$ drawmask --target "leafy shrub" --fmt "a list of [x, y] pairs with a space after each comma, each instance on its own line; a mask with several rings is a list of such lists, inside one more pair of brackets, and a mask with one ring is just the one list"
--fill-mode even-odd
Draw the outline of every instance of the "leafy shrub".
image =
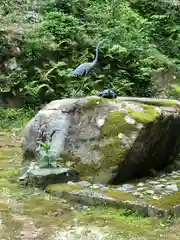
[[[154, 94], [155, 84], [152, 80], [152, 72], [158, 68], [173, 69], [175, 73], [180, 70], [178, 60], [180, 57], [179, 11], [177, 7], [161, 1], [134, 0], [112, 1], [76, 0], [58, 1], [60, 0], [41, 1], [33, 0], [33, 4], [25, 1], [20, 5], [14, 0], [12, 5], [9, 0], [5, 0], [6, 6], [0, 4], [0, 14], [5, 17], [5, 10], [7, 13], [5, 18], [11, 23], [14, 22], [14, 14], [12, 17], [12, 8], [16, 13], [21, 8], [23, 12], [22, 16], [16, 20], [23, 29], [22, 38], [18, 40], [16, 46], [20, 48], [20, 52], [18, 56], [13, 53], [9, 56], [9, 49], [12, 43], [7, 45], [8, 40], [12, 37], [9, 33], [0, 35], [0, 42], [3, 49], [2, 53], [0, 57], [4, 64], [0, 81], [0, 87], [3, 91], [7, 90], [16, 92], [23, 95], [27, 103], [39, 104], [48, 102], [54, 99], [67, 97], [88, 95], [95, 94], [99, 91], [105, 88], [110, 88], [115, 90], [120, 95], [152, 96]], [[107, 39], [101, 47], [99, 62], [99, 66], [89, 75], [85, 78], [79, 78], [71, 76], [71, 71], [81, 63], [92, 60], [95, 53], [95, 45], [103, 38]], [[6, 60], [16, 57], [17, 67], [11, 70], [7, 68]], [[29, 11], [38, 16], [32, 19], [28, 17]], [[6, 29], [8, 23], [4, 22], [3, 24]], [[4, 8], [8, 8], [9, 3], [9, 12]], [[21, 22], [23, 17], [24, 23]]]
[[169, 1], [163, 0], [154, 0], [150, 1], [144, 0], [130, 0], [130, 1], [132, 8], [137, 9], [139, 13], [143, 15], [143, 17], [148, 17], [149, 21], [149, 35], [152, 40], [157, 46], [160, 51], [172, 58], [176, 58], [179, 59], [180, 57], [180, 5], [179, 1], [173, 0]]

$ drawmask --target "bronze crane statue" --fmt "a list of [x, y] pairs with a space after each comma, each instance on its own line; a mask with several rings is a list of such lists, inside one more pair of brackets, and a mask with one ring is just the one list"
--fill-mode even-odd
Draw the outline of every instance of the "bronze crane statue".
[[84, 63], [78, 66], [73, 72], [74, 75], [81, 76], [86, 76], [96, 65], [98, 61], [99, 49], [100, 45], [106, 40], [104, 39], [102, 40], [97, 44], [96, 49], [96, 54], [95, 58], [92, 62]]

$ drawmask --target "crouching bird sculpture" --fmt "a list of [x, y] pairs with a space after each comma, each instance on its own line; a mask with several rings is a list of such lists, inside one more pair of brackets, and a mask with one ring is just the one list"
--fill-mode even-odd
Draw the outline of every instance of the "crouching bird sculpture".
[[86, 76], [96, 65], [98, 61], [99, 49], [100, 45], [106, 40], [104, 39], [102, 40], [97, 44], [96, 49], [96, 54], [95, 58], [92, 62], [84, 63], [78, 66], [73, 72], [74, 75], [79, 76]]

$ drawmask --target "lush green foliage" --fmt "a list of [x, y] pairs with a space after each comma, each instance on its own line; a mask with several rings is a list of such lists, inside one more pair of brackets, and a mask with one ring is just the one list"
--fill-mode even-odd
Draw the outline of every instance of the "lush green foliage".
[[[28, 1], [22, 0], [20, 4], [17, 0], [4, 0], [0, 5], [0, 16], [1, 20], [0, 39], [0, 61], [4, 63], [1, 65], [0, 86], [0, 91], [10, 91], [17, 95], [21, 95], [29, 103], [40, 103], [49, 101], [53, 99], [79, 95], [95, 94], [100, 90], [107, 88], [115, 89], [118, 94], [125, 95], [150, 96], [154, 93], [155, 85], [152, 76], [153, 71], [159, 68], [170, 70], [175, 74], [179, 71], [180, 47], [180, 7], [175, 5], [179, 1], [145, 0], [125, 0], [121, 1], [115, 0], [109, 0], [105, 1], [101, 0], [34, 0]], [[71, 71], [79, 64], [93, 59], [97, 42], [103, 38], [107, 39], [101, 47], [100, 60], [99, 67], [86, 78], [79, 78], [71, 76]]]
[[164, 0], [160, 1], [153, 0], [151, 1], [141, 0], [131, 1], [131, 6], [136, 9], [141, 13], [143, 17], [145, 17], [149, 19], [149, 35], [153, 42], [154, 41], [158, 49], [159, 50], [163, 53], [172, 58], [179, 60], [180, 58], [180, 5], [179, 1], [171, 1], [173, 0], [168, 1]]
[[35, 110], [31, 109], [33, 108], [28, 108], [10, 109], [4, 109], [0, 107], [0, 131], [9, 130], [13, 128], [20, 128], [24, 126], [33, 116], [35, 114]]

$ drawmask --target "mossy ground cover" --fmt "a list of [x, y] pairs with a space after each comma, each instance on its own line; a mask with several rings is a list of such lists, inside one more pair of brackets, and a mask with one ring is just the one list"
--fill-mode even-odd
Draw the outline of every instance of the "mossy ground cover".
[[[180, 192], [178, 192], [173, 195], [167, 196], [160, 200], [161, 201], [155, 200], [150, 200], [149, 203], [154, 205], [157, 206], [158, 206], [164, 209], [171, 210], [172, 210], [173, 207], [179, 206], [180, 200]], [[174, 213], [177, 214], [179, 213], [175, 211]]]
[[[172, 208], [178, 207], [180, 203], [180, 191], [179, 191], [175, 193], [174, 194], [165, 196], [161, 199], [159, 201], [154, 199], [148, 200], [149, 203], [154, 205], [155, 206], [161, 207], [161, 208], [166, 210], [170, 210], [170, 211], [174, 209]], [[175, 210], [174, 213], [175, 214], [179, 215], [179, 210]], [[171, 180], [168, 181], [173, 183], [173, 180], [177, 179], [175, 178], [174, 178]], [[176, 185], [178, 186], [179, 190], [180, 188], [180, 183]], [[178, 181], [180, 178], [177, 178]]]
[[[70, 205], [61, 200], [39, 191], [32, 188], [21, 188], [17, 181], [19, 176], [20, 168], [21, 164], [20, 141], [20, 136], [17, 136], [16, 140], [8, 133], [0, 136], [0, 146], [3, 145], [0, 149], [0, 186], [1, 190], [0, 197], [0, 204], [1, 214], [3, 225], [3, 229], [1, 233], [0, 232], [1, 239], [20, 239], [21, 234], [24, 229], [23, 225], [25, 221], [29, 221], [30, 218], [33, 223], [35, 229], [38, 231], [37, 229], [43, 228], [43, 231], [38, 235], [40, 239], [44, 237], [47, 237], [51, 234], [53, 234], [53, 229], [59, 226], [61, 227], [69, 221], [75, 215], [71, 209]], [[4, 147], [4, 144], [10, 144], [11, 143], [12, 147]], [[29, 237], [33, 233], [29, 230]]]
[[[180, 199], [180, 194], [179, 192], [169, 195], [161, 196], [161, 198], [157, 199], [155, 198], [157, 197], [152, 198], [152, 196], [145, 192], [148, 190], [152, 189], [152, 187], [150, 183], [149, 186], [151, 188], [146, 187], [142, 192], [141, 190], [142, 197], [139, 198], [139, 196], [134, 196], [130, 193], [119, 189], [115, 189], [123, 186], [115, 186], [109, 187], [104, 189], [99, 186], [94, 189], [92, 189], [88, 187], [84, 187], [78, 184], [55, 184], [47, 187], [48, 192], [53, 194], [53, 195], [61, 197], [62, 195], [66, 199], [73, 197], [74, 193], [74, 190], [83, 190], [92, 192], [95, 198], [99, 198], [95, 193], [99, 193], [105, 196], [113, 198], [118, 203], [118, 207], [122, 208], [126, 205], [126, 201], [133, 205], [133, 201], [135, 204], [134, 209], [136, 208], [136, 204], [138, 204], [139, 208], [139, 214], [141, 214], [145, 216], [147, 215], [146, 209], [143, 209], [144, 204], [165, 210], [169, 210], [171, 211], [173, 207], [177, 207], [179, 205]], [[103, 205], [107, 205], [112, 206], [114, 205], [113, 201], [109, 200]], [[99, 205], [99, 201], [95, 202], [91, 196], [92, 200], [90, 205]], [[84, 197], [80, 195], [82, 194], [81, 193], [77, 194], [79, 200], [84, 199]], [[71, 195], [67, 195], [61, 194], [61, 190], [62, 191]], [[174, 211], [171, 212], [176, 215], [178, 215], [178, 212]], [[138, 188], [136, 185], [134, 189]], [[163, 189], [160, 190], [163, 191]], [[85, 202], [87, 201], [86, 199]], [[142, 208], [141, 206], [142, 203]], [[103, 196], [102, 197], [103, 200]]]
[[[1, 216], [3, 223], [3, 229], [0, 234], [1, 239], [18, 239], [25, 227], [26, 222], [32, 222], [32, 226], [25, 232], [31, 236], [34, 231], [38, 233], [38, 239], [42, 239], [45, 237], [49, 237], [53, 236], [54, 231], [58, 229], [60, 232], [63, 228], [73, 224], [72, 219], [77, 218], [78, 220], [77, 227], [79, 226], [94, 225], [103, 230], [108, 235], [103, 239], [124, 239], [129, 236], [138, 236], [155, 237], [151, 239], [157, 239], [156, 237], [164, 231], [163, 229], [169, 228], [166, 224], [161, 227], [162, 221], [155, 218], [144, 218], [127, 212], [127, 211], [104, 207], [99, 207], [97, 208], [93, 207], [88, 210], [79, 211], [75, 213], [72, 209], [71, 205], [63, 200], [52, 196], [38, 190], [28, 188], [24, 189], [19, 186], [16, 182], [12, 182], [11, 178], [13, 177], [17, 178], [21, 161], [19, 145], [19, 138], [16, 141], [16, 149], [6, 148], [1, 148], [1, 157], [0, 166], [1, 170], [0, 177], [1, 194], [0, 207]], [[6, 139], [9, 143], [13, 140], [5, 135], [1, 139], [0, 143]], [[152, 233], [156, 228], [157, 232]], [[16, 165], [16, 169], [12, 168]]]
[[[104, 206], [94, 207], [90, 207], [86, 210], [79, 210], [78, 205], [72, 205], [63, 199], [55, 197], [34, 188], [24, 188], [20, 187], [17, 181], [21, 164], [21, 155], [20, 144], [21, 130], [14, 138], [11, 131], [6, 131], [6, 133], [1, 132], [0, 137], [0, 206], [0, 216], [2, 220], [2, 227], [0, 233], [0, 239], [6, 240], [13, 239], [18, 240], [23, 238], [27, 240], [30, 236], [33, 239], [47, 239], [54, 240], [54, 234], [56, 230], [61, 234], [62, 229], [70, 229], [73, 225], [74, 229], [73, 236], [75, 236], [76, 230], [80, 227], [96, 226], [105, 236], [101, 239], [110, 240], [130, 239], [134, 236], [150, 239], [173, 239], [175, 240], [180, 238], [178, 233], [180, 224], [180, 219], [176, 219], [165, 221], [161, 219], [153, 218], [146, 218], [126, 210], [122, 210]], [[82, 235], [77, 239], [83, 239]], [[75, 212], [73, 208], [77, 209]], [[75, 237], [71, 239], [76, 239]]]
[[108, 225], [111, 227], [112, 231], [111, 235], [113, 235], [113, 232], [118, 234], [113, 236], [116, 237], [111, 239], [118, 239], [118, 236], [121, 238], [122, 235], [127, 237], [138, 236], [144, 236], [153, 237], [153, 232], [161, 222], [159, 219], [151, 218], [143, 218], [132, 212], [128, 210], [118, 210], [113, 208], [107, 207], [99, 207], [99, 209], [93, 207], [88, 210], [78, 215], [80, 216], [81, 222], [85, 222], [91, 224], [89, 223], [94, 222], [98, 225], [102, 227]]

